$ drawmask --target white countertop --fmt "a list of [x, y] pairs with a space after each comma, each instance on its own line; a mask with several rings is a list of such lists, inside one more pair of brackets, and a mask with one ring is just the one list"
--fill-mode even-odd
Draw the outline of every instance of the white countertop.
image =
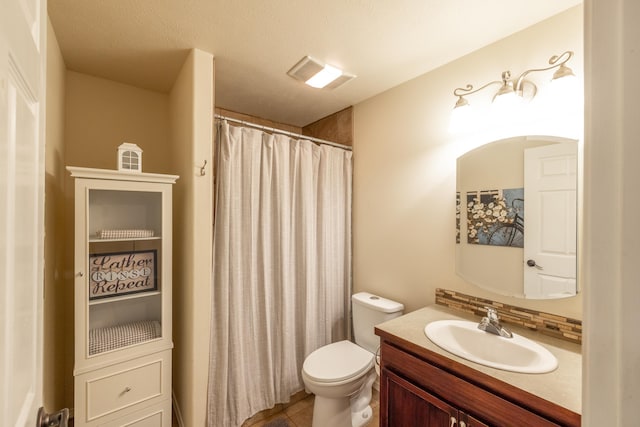
[[537, 342], [547, 348], [558, 360], [558, 368], [552, 372], [540, 374], [526, 374], [500, 370], [475, 363], [459, 357], [439, 347], [425, 336], [424, 327], [432, 321], [448, 319], [457, 319], [474, 321], [478, 322], [480, 318], [437, 305], [432, 305], [401, 316], [376, 326], [380, 330], [393, 335], [462, 364], [570, 410], [581, 415], [581, 383], [582, 363], [581, 346], [577, 344], [544, 335], [540, 333], [509, 324], [504, 325], [513, 332]]

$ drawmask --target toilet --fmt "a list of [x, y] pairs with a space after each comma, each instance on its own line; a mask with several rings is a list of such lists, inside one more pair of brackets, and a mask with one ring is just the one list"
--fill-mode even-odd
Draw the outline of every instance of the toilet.
[[373, 385], [377, 377], [375, 366], [375, 354], [379, 346], [379, 339], [374, 332], [374, 326], [403, 314], [404, 307], [402, 304], [365, 292], [352, 295], [352, 312], [355, 343], [345, 340], [326, 345], [309, 354], [303, 364], [302, 375], [306, 390], [315, 394], [312, 427], [360, 427], [365, 425], [371, 420], [372, 412], [370, 404]]

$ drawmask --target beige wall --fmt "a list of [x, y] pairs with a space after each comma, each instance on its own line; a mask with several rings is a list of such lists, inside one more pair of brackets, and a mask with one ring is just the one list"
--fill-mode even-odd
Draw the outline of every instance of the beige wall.
[[[177, 414], [185, 426], [205, 426], [208, 378], [211, 298], [212, 214], [213, 210], [212, 185], [213, 103], [214, 89], [213, 55], [194, 49], [188, 56], [170, 93], [170, 113], [172, 146], [170, 158], [180, 178], [175, 187], [174, 210], [174, 275], [173, 334], [174, 338], [173, 385]], [[205, 176], [200, 175], [200, 169], [206, 159]]]
[[[64, 132], [64, 165], [110, 169], [117, 169], [117, 147], [123, 142], [137, 143], [143, 150], [143, 172], [172, 173], [176, 170], [167, 154], [170, 148], [169, 99], [167, 95], [67, 70], [64, 86], [65, 111]], [[63, 311], [56, 320], [56, 334], [63, 337], [63, 347], [55, 356], [54, 373], [46, 373], [62, 380], [65, 387], [61, 402], [56, 407], [73, 407], [73, 293], [74, 183], [65, 169], [64, 174], [64, 234], [59, 236], [63, 240], [64, 260], [63, 289], [58, 298], [63, 298], [59, 310]], [[52, 391], [58, 398], [59, 390]]]
[[65, 133], [67, 161], [67, 165], [111, 169], [117, 169], [117, 147], [124, 142], [134, 143], [143, 149], [143, 172], [160, 173], [172, 173], [176, 171], [168, 154], [170, 147], [169, 98], [167, 94], [159, 93], [72, 71], [67, 72], [67, 112]]
[[[537, 301], [508, 298], [485, 291], [466, 282], [455, 274], [455, 198], [456, 158], [465, 152], [489, 141], [519, 135], [553, 135], [582, 139], [582, 115], [558, 113], [550, 114], [542, 101], [552, 93], [549, 84], [552, 72], [534, 73], [529, 76], [538, 86], [537, 104], [531, 103], [532, 110], [526, 116], [487, 127], [469, 128], [466, 132], [456, 133], [449, 132], [449, 118], [456, 99], [451, 92], [470, 83], [476, 87], [500, 77], [502, 71], [509, 70], [516, 75], [528, 69], [544, 67], [552, 55], [571, 50], [576, 53], [569, 65], [579, 77], [584, 76], [582, 7], [579, 6], [356, 105], [354, 115], [354, 287], [356, 291], [367, 290], [404, 303], [408, 311], [433, 303], [435, 288], [442, 287], [544, 311], [582, 319], [582, 295], [565, 300]], [[479, 113], [487, 112], [489, 103], [485, 94], [479, 93], [468, 98], [480, 108]]]
[[66, 69], [55, 34], [50, 22], [47, 24], [47, 71], [45, 165], [45, 230], [44, 319], [44, 346], [46, 350], [43, 359], [43, 402], [46, 409], [50, 411], [73, 406], [73, 356], [73, 338], [72, 330], [73, 320], [73, 308], [70, 302], [73, 298], [73, 290], [71, 286], [67, 286], [63, 277], [63, 260], [65, 236], [64, 221], [64, 201], [65, 163], [64, 143], [65, 87]]

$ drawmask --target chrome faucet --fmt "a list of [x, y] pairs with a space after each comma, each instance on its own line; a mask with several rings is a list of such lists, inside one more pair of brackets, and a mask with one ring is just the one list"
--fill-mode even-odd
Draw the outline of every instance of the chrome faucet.
[[487, 311], [487, 316], [482, 318], [482, 319], [478, 325], [478, 329], [503, 337], [508, 338], [512, 338], [513, 334], [507, 328], [503, 327], [499, 320], [497, 310], [491, 307], [485, 307]]

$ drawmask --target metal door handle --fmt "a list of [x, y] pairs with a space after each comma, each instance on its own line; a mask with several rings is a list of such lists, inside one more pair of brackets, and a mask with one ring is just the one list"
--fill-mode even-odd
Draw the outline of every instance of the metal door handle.
[[52, 414], [46, 413], [44, 407], [40, 407], [38, 411], [36, 422], [36, 427], [68, 427], [69, 421], [69, 410], [65, 408], [57, 412]]
[[526, 261], [527, 266], [532, 267], [534, 267], [541, 270], [544, 268], [535, 262], [537, 261], [530, 259]]

